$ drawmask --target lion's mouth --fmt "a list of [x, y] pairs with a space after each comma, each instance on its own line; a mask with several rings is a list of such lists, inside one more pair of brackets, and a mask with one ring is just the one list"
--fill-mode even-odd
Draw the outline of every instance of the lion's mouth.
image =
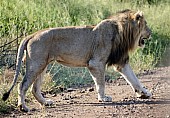
[[148, 38], [143, 38], [141, 37], [139, 41], [139, 46], [142, 47], [145, 45], [145, 40]]

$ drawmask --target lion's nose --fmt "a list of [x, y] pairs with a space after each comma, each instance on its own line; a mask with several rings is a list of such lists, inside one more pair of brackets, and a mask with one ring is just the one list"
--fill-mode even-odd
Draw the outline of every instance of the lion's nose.
[[147, 37], [145, 38], [150, 39], [151, 38], [152, 32], [148, 27], [147, 32]]
[[148, 28], [149, 32], [148, 30], [149, 36], [150, 38], [152, 34], [152, 31], [149, 29]]
[[150, 29], [150, 32], [148, 34], [148, 39], [149, 41], [152, 37], [152, 33]]

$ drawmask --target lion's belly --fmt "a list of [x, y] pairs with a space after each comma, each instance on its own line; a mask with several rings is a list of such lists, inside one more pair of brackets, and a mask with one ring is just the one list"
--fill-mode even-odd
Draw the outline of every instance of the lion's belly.
[[86, 67], [87, 66], [87, 62], [86, 59], [80, 59], [76, 58], [78, 59], [72, 57], [64, 56], [60, 57], [62, 56], [58, 56], [56, 59], [57, 62], [63, 65], [71, 67]]

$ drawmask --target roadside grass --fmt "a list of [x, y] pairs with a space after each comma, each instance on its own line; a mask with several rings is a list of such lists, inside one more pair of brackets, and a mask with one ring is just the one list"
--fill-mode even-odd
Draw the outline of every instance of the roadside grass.
[[[0, 100], [0, 114], [2, 113], [6, 114], [4, 113], [8, 113], [16, 107], [17, 103], [17, 87], [15, 87], [13, 91], [12, 91], [10, 96], [7, 102], [5, 102], [1, 99]], [[13, 76], [14, 75], [14, 71], [8, 70], [7, 69], [5, 70], [2, 72], [1, 71], [0, 78], [0, 95], [2, 99], [3, 92], [4, 94], [6, 89], [7, 91], [11, 85]]]
[[[143, 70], [150, 69], [154, 68], [158, 63], [162, 56], [165, 50], [170, 42], [170, 17], [169, 13], [170, 9], [170, 4], [168, 0], [164, 0], [160, 1], [156, 0], [150, 0], [154, 3], [149, 4], [144, 0], [130, 0], [132, 1], [124, 0], [110, 0], [49, 0], [28, 0], [1, 0], [0, 5], [0, 46], [3, 45], [21, 35], [26, 36], [36, 31], [46, 28], [51, 27], [55, 27], [87, 25], [95, 25], [100, 22], [100, 21], [121, 10], [126, 9], [142, 10], [143, 11], [148, 24], [152, 31], [152, 38], [146, 42], [146, 45], [144, 49], [139, 49], [131, 54], [130, 62], [134, 71], [137, 73]], [[69, 68], [55, 63], [50, 65], [47, 72], [42, 90], [45, 91], [52, 91], [55, 89], [58, 93], [58, 86], [65, 88], [76, 86], [80, 86], [84, 84], [89, 84], [93, 82], [87, 69], [81, 68]], [[0, 68], [0, 97], [10, 87], [13, 77], [13, 71]], [[12, 92], [8, 101], [4, 103], [0, 98], [0, 113], [7, 111], [7, 109], [16, 107], [17, 103], [17, 85]], [[118, 76], [113, 70], [113, 68], [107, 69], [107, 76], [112, 79], [114, 79]], [[31, 92], [28, 92], [28, 100], [34, 99], [31, 94]], [[16, 48], [16, 44], [12, 44], [13, 47]], [[0, 48], [0, 54], [4, 50]], [[22, 76], [20, 76], [19, 81], [21, 81]]]

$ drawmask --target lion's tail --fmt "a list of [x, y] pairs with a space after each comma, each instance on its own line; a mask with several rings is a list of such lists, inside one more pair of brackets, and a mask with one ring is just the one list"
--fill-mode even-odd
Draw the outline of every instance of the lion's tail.
[[8, 91], [9, 92], [4, 93], [2, 99], [4, 101], [6, 101], [8, 98], [10, 93], [14, 87], [15, 85], [19, 74], [22, 61], [22, 59], [24, 52], [26, 46], [30, 38], [26, 38], [26, 39], [22, 41], [19, 47], [17, 57], [16, 68], [14, 77], [12, 86], [11, 87]]

